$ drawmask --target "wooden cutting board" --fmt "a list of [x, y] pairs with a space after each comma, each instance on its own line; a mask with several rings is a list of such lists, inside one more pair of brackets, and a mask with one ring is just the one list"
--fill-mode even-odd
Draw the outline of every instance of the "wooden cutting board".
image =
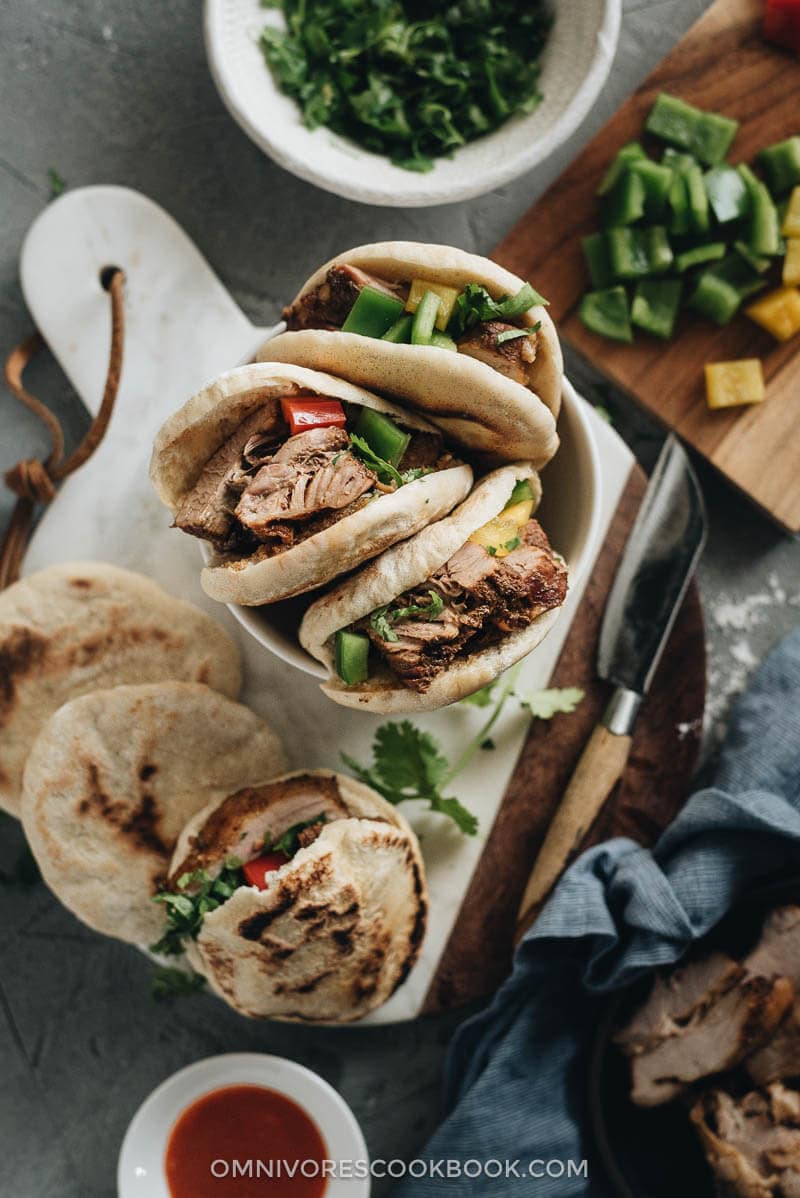
[[[703, 108], [719, 111], [742, 122], [730, 155], [734, 162], [751, 161], [760, 148], [800, 131], [800, 58], [768, 46], [759, 36], [764, 0], [717, 0], [493, 252], [495, 259], [521, 277], [530, 278], [551, 302], [550, 310], [563, 338], [658, 419], [681, 436], [788, 531], [800, 532], [800, 336], [781, 346], [741, 314], [722, 330], [702, 319], [683, 317], [676, 339], [665, 344], [641, 332], [632, 347], [607, 341], [586, 330], [577, 316], [578, 302], [589, 285], [579, 239], [598, 227], [595, 189], [611, 158], [626, 141], [642, 139], [643, 122], [658, 92], [667, 91]], [[763, 359], [768, 397], [764, 404], [711, 413], [704, 401], [703, 367], [706, 362], [756, 356]]]
[[[534, 861], [575, 764], [609, 697], [610, 688], [595, 676], [597, 641], [608, 592], [646, 487], [645, 474], [634, 465], [549, 685], [583, 687], [586, 696], [575, 712], [545, 721], [534, 721], [447, 944], [429, 988], [423, 1013], [446, 1010], [492, 993], [510, 971], [517, 910]], [[702, 734], [706, 679], [703, 613], [695, 583], [689, 589], [636, 725], [631, 754], [625, 773], [577, 852], [614, 836], [626, 836], [650, 847], [687, 801]]]

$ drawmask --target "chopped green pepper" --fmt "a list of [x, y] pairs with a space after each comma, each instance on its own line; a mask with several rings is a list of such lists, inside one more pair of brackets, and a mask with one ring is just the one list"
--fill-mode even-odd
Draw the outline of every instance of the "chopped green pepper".
[[695, 290], [689, 300], [689, 306], [721, 326], [727, 324], [738, 309], [743, 300], [765, 286], [765, 282], [737, 255], [731, 255], [700, 273]]
[[404, 301], [369, 286], [365, 286], [361, 290], [342, 327], [342, 331], [380, 339], [402, 315], [404, 308]]
[[631, 309], [631, 319], [634, 324], [656, 336], [666, 340], [672, 336], [680, 302], [682, 282], [676, 279], [659, 279], [655, 280], [642, 280], [637, 284]]
[[659, 225], [643, 229], [633, 229], [623, 228], [610, 230], [607, 235], [610, 260], [616, 278], [623, 280], [640, 278], [652, 274], [662, 273], [668, 269], [673, 260], [673, 254], [664, 228]]
[[613, 189], [620, 177], [626, 170], [629, 164], [638, 159], [645, 160], [647, 155], [639, 142], [630, 142], [623, 146], [617, 153], [607, 170], [596, 192], [598, 196], [606, 195]]
[[781, 249], [781, 241], [779, 221], [777, 209], [765, 184], [761, 182], [745, 164], [741, 164], [738, 169], [748, 190], [750, 201], [750, 221], [747, 242], [752, 251], [758, 255], [777, 255]]
[[345, 684], [352, 685], [364, 682], [369, 676], [368, 660], [369, 654], [369, 638], [365, 635], [351, 632], [347, 630], [338, 630], [335, 635], [334, 650], [336, 672]]
[[440, 297], [434, 291], [426, 291], [419, 303], [413, 317], [411, 332], [411, 343], [417, 345], [430, 345], [435, 323], [441, 303]]
[[504, 508], [505, 509], [523, 501], [534, 500], [534, 493], [530, 481], [526, 479], [516, 481], [510, 497]]
[[590, 292], [584, 295], [580, 305], [579, 314], [584, 325], [593, 332], [610, 339], [629, 343], [633, 341], [627, 295], [622, 285], [608, 289]]
[[585, 260], [592, 285], [595, 289], [603, 289], [613, 284], [615, 277], [611, 263], [606, 235], [602, 233], [593, 233], [583, 238], [581, 243]]
[[689, 223], [691, 231], [698, 233], [708, 233], [710, 223], [709, 216], [709, 203], [701, 168], [696, 164], [691, 164], [687, 169], [685, 175], [689, 208]]
[[652, 161], [648, 158], [633, 160], [629, 165], [630, 172], [639, 176], [643, 183], [645, 191], [645, 216], [651, 219], [658, 220], [663, 217], [667, 206], [667, 201], [672, 181], [673, 172], [669, 166]]
[[776, 195], [781, 195], [800, 183], [800, 135], [796, 135], [766, 148], [763, 148], [756, 158], [765, 173], [770, 191]]
[[760, 274], [768, 270], [772, 263], [769, 257], [756, 255], [747, 243], [741, 240], [738, 240], [733, 243], [733, 250], [755, 271]]
[[645, 209], [645, 188], [641, 177], [628, 170], [621, 175], [614, 187], [603, 199], [602, 210], [602, 223], [605, 228], [610, 228], [629, 225], [643, 216]]
[[725, 242], [711, 242], [703, 245], [695, 246], [676, 255], [673, 266], [680, 275], [695, 266], [718, 260], [724, 257], [727, 248]]
[[400, 429], [391, 418], [373, 408], [363, 407], [356, 423], [354, 432], [365, 441], [376, 455], [396, 467], [400, 462], [410, 442], [411, 434]]
[[726, 165], [721, 165], [712, 168], [705, 173], [704, 180], [708, 198], [717, 221], [722, 224], [743, 218], [749, 211], [750, 204], [748, 188], [736, 168]]
[[682, 235], [689, 232], [689, 203], [687, 183], [683, 172], [676, 169], [673, 173], [668, 199], [670, 212], [669, 226], [669, 233], [676, 235]]
[[411, 331], [413, 320], [413, 315], [406, 313], [393, 323], [389, 328], [382, 336], [383, 340], [393, 343], [409, 343], [411, 339]]
[[727, 117], [701, 110], [678, 98], [662, 92], [657, 98], [645, 124], [647, 131], [665, 141], [690, 152], [705, 164], [713, 166], [723, 161], [738, 129], [738, 122]]

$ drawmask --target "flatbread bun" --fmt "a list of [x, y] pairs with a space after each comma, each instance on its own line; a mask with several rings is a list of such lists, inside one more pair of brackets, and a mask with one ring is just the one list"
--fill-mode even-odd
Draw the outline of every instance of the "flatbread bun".
[[[524, 327], [540, 323], [531, 388], [508, 378], [484, 362], [444, 349], [398, 344], [338, 331], [308, 329], [283, 333], [266, 342], [257, 355], [260, 360], [284, 361], [330, 372], [414, 406], [440, 426], [459, 445], [509, 461], [524, 457], [540, 469], [556, 452], [558, 445], [555, 422], [560, 408], [563, 377], [563, 357], [553, 321], [544, 306], [534, 306], [518, 320]], [[339, 255], [323, 265], [303, 286], [294, 302], [321, 284], [332, 265], [351, 264], [392, 282], [418, 277], [460, 289], [469, 282], [481, 283], [495, 299], [518, 292], [524, 281], [486, 258], [451, 247], [399, 241], [362, 245]]]
[[0, 593], [0, 807], [18, 816], [23, 766], [32, 745], [43, 724], [63, 703], [85, 693], [112, 685], [157, 681], [170, 678], [204, 683], [231, 697], [237, 697], [241, 683], [239, 650], [222, 626], [198, 608], [172, 596], [144, 576], [101, 562], [71, 562], [48, 567], [21, 580]]
[[282, 776], [259, 788], [231, 796], [194, 817], [186, 829], [173, 857], [171, 876], [176, 878], [201, 864], [209, 869], [234, 853], [243, 840], [263, 844], [265, 834], [273, 840], [302, 815], [325, 813], [328, 819], [318, 837], [272, 876], [267, 890], [241, 886], [222, 906], [206, 915], [198, 938], [188, 946], [188, 959], [223, 999], [244, 1016], [315, 1022], [351, 1022], [386, 1001], [406, 977], [417, 958], [425, 929], [428, 902], [423, 865], [415, 835], [400, 813], [366, 785], [331, 771], [306, 769]]
[[33, 746], [25, 770], [21, 811], [25, 834], [47, 884], [66, 907], [94, 930], [137, 945], [149, 945], [161, 935], [165, 911], [151, 899], [164, 882], [179, 833], [197, 810], [237, 790], [275, 775], [285, 768], [285, 756], [275, 732], [247, 708], [200, 684], [171, 681], [95, 691], [63, 705], [47, 722]]
[[389, 550], [309, 606], [300, 626], [299, 637], [304, 649], [329, 668], [330, 676], [320, 687], [327, 696], [342, 705], [378, 713], [410, 713], [433, 710], [455, 702], [488, 684], [538, 646], [557, 619], [561, 608], [552, 609], [535, 618], [527, 628], [507, 635], [500, 643], [454, 661], [423, 694], [403, 685], [387, 667], [378, 666], [364, 683], [348, 686], [335, 673], [333, 643], [335, 633], [422, 583], [466, 542], [471, 534], [504, 510], [516, 482], [528, 478], [534, 491], [534, 511], [542, 492], [538, 477], [530, 463], [519, 462], [496, 469], [477, 484], [468, 498], [449, 516]]
[[[447, 513], [468, 493], [472, 482], [471, 467], [461, 464], [426, 475], [344, 517], [286, 551], [264, 559], [235, 558], [215, 552], [201, 577], [203, 589], [215, 600], [249, 606], [275, 602], [321, 586]], [[271, 403], [277, 411], [280, 398], [292, 394], [313, 392], [381, 411], [401, 421], [404, 426], [425, 431], [437, 431], [428, 421], [341, 379], [286, 363], [263, 362], [239, 367], [224, 374], [195, 395], [163, 425], [156, 438], [151, 463], [151, 480], [163, 502], [175, 512], [182, 497], [194, 486], [208, 460], [252, 412]]]

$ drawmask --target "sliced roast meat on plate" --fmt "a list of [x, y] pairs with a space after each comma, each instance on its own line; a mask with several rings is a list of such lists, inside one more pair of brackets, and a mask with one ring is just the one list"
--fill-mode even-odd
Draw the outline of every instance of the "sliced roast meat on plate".
[[800, 1094], [775, 1083], [763, 1091], [753, 1091], [738, 1100], [722, 1090], [713, 1090], [703, 1095], [691, 1109], [691, 1118], [700, 1136], [708, 1160], [717, 1181], [719, 1194], [732, 1198], [800, 1198]]
[[744, 1063], [744, 1067], [754, 1083], [761, 1086], [777, 1080], [800, 1077], [800, 1001], [796, 1001], [791, 1008], [773, 1036], [762, 1048], [748, 1057]]
[[632, 1099], [639, 1106], [656, 1106], [675, 1099], [689, 1086], [702, 1079], [732, 1068], [748, 1054], [765, 1043], [777, 1027], [794, 998], [794, 990], [789, 979], [748, 975], [715, 997], [709, 1005], [699, 1008], [684, 1026], [631, 1059]]
[[783, 975], [791, 979], [796, 989], [800, 995], [800, 906], [788, 905], [777, 908], [767, 917], [757, 946], [745, 961], [745, 965], [752, 971], [766, 975], [770, 973]]

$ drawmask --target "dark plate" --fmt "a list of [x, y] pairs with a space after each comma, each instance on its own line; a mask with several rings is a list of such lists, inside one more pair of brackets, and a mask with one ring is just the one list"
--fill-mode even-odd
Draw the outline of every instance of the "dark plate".
[[[690, 1125], [687, 1108], [680, 1100], [654, 1109], [639, 1108], [630, 1101], [628, 1063], [611, 1039], [613, 1032], [647, 995], [651, 978], [644, 978], [612, 996], [601, 1017], [589, 1057], [589, 1113], [596, 1151], [617, 1198], [674, 1198], [683, 1194], [695, 1198], [714, 1198], [715, 1188], [698, 1137]], [[757, 941], [765, 917], [775, 906], [800, 901], [800, 880], [796, 876], [761, 887], [740, 901], [711, 932], [692, 949], [691, 957], [703, 955], [716, 948], [738, 955], [745, 955]]]

